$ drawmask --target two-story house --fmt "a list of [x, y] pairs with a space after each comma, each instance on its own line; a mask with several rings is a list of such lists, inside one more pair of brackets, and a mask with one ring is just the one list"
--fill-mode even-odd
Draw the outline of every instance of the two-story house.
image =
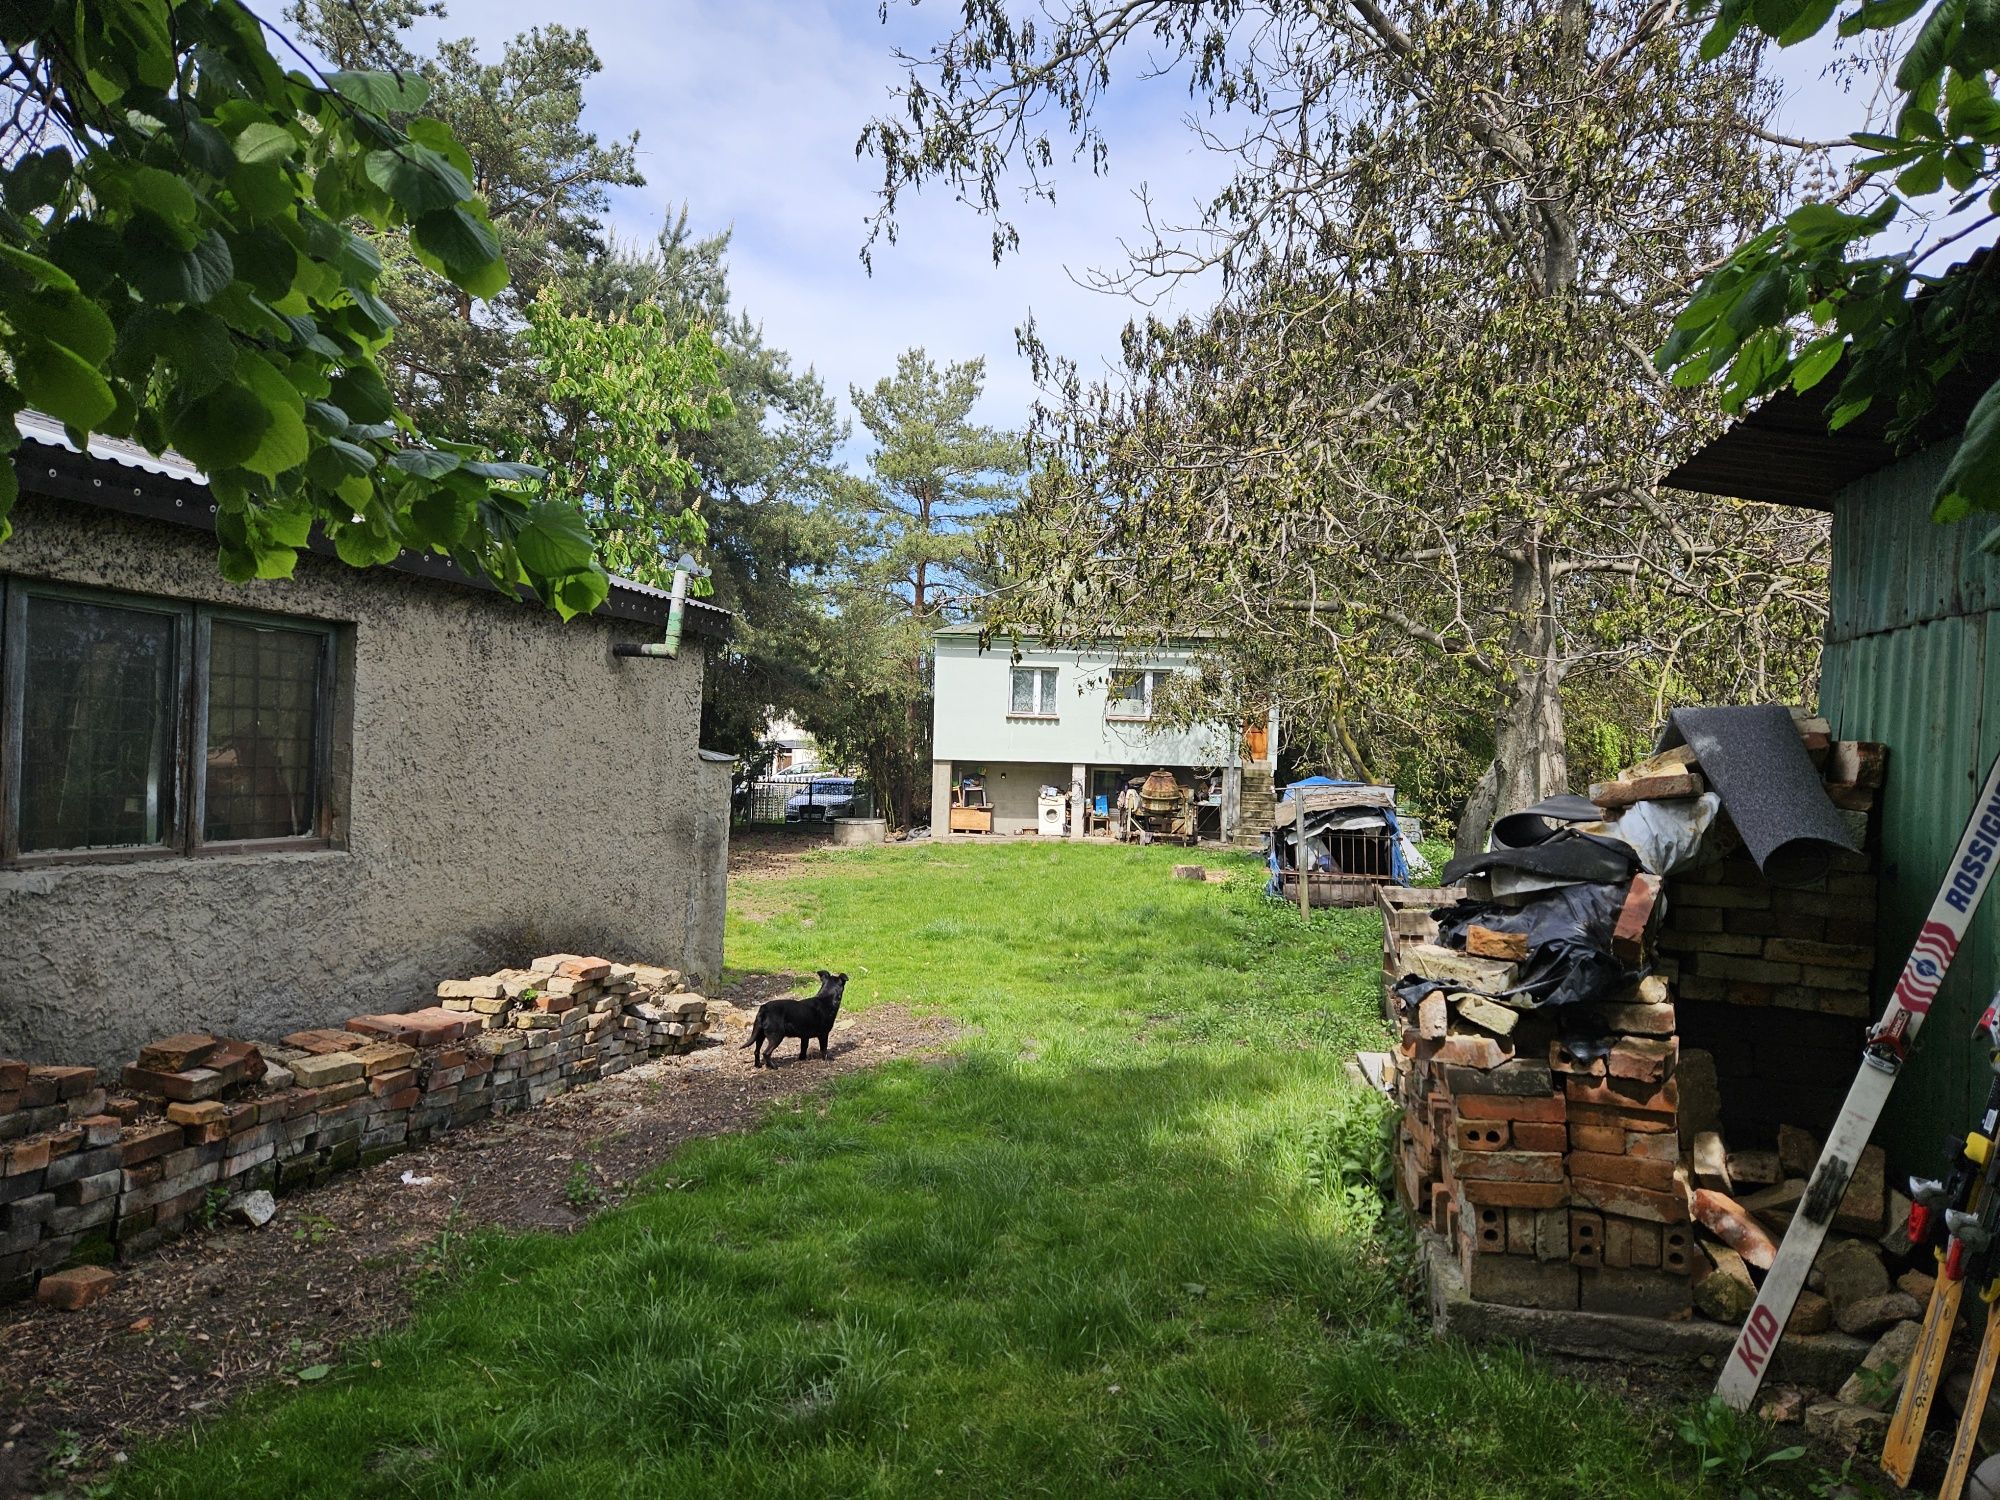
[[935, 828], [945, 829], [954, 786], [977, 776], [992, 810], [992, 832], [999, 834], [1035, 831], [1042, 788], [1051, 786], [1067, 797], [1067, 834], [1082, 837], [1092, 808], [1116, 806], [1117, 793], [1131, 778], [1159, 768], [1175, 770], [1186, 784], [1210, 772], [1225, 795], [1205, 821], [1205, 831], [1235, 832], [1243, 805], [1241, 789], [1260, 783], [1266, 828], [1269, 812], [1271, 734], [1265, 732], [1233, 746], [1225, 722], [1175, 729], [1154, 721], [1154, 697], [1169, 675], [1193, 670], [1186, 650], [1158, 649], [1138, 659], [1111, 649], [1055, 650], [1033, 640], [1021, 642], [1018, 661], [1009, 642], [982, 651], [976, 626], [940, 629], [935, 638], [932, 815]]

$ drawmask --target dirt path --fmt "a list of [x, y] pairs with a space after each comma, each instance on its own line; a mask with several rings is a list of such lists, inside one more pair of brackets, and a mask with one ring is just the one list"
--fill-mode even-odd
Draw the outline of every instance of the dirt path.
[[[59, 1490], [112, 1463], [125, 1445], [218, 1411], [239, 1394], [273, 1380], [294, 1381], [333, 1361], [342, 1346], [404, 1320], [418, 1283], [447, 1258], [448, 1234], [479, 1226], [564, 1232], [626, 1195], [631, 1184], [689, 1139], [753, 1127], [771, 1102], [809, 1089], [834, 1076], [934, 1047], [949, 1034], [949, 1023], [881, 1005], [839, 1024], [830, 1057], [753, 1072], [739, 1025], [717, 1046], [645, 1065], [514, 1116], [480, 1123], [309, 1192], [287, 1196], [267, 1227], [191, 1234], [130, 1266], [116, 1292], [83, 1312], [60, 1313], [29, 1303], [0, 1308], [0, 1498]], [[747, 975], [727, 998], [744, 1005], [798, 988], [795, 975]]]

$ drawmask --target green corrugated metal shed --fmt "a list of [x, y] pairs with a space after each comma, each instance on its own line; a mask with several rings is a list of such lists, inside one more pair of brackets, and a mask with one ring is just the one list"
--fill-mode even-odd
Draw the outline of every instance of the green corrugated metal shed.
[[[1978, 551], [1992, 518], [1943, 527], [1930, 520], [1928, 503], [1952, 449], [1942, 444], [1899, 458], [1872, 433], [1831, 440], [1818, 451], [1819, 473], [1798, 461], [1802, 432], [1825, 434], [1818, 403], [1780, 397], [1668, 476], [1666, 483], [1706, 492], [1832, 511], [1831, 609], [1822, 661], [1821, 708], [1837, 738], [1880, 741], [1890, 746], [1882, 813], [1875, 1003], [1878, 1014], [1937, 889], [1980, 784], [2000, 742], [2000, 561]], [[1971, 1027], [2000, 978], [2000, 900], [1988, 900], [1971, 927], [1877, 1133], [1898, 1172], [1933, 1171], [1942, 1137], [1963, 1131], [1986, 1093], [1986, 1054], [1970, 1040]]]
[[[1839, 492], [1834, 501], [1832, 607], [1822, 664], [1821, 708], [1839, 738], [1879, 740], [1891, 747], [1882, 813], [1876, 994], [1884, 1000], [1931, 902], [2000, 738], [2000, 561], [1977, 551], [1991, 521], [1939, 526], [1929, 517], [1929, 500], [1948, 453], [1934, 448], [1860, 480]], [[1900, 1166], [1929, 1174], [1942, 1136], [1963, 1132], [1985, 1095], [1989, 1076], [1984, 1050], [1972, 1043], [1969, 1031], [2000, 978], [2000, 901], [1988, 900], [1976, 916], [1891, 1101], [1878, 1137]]]

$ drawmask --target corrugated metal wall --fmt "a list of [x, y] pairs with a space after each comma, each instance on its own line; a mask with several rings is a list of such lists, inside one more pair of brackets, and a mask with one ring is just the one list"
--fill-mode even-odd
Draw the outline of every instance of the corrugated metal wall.
[[[1989, 650], [2000, 600], [2000, 562], [1977, 552], [1989, 520], [1939, 527], [1928, 518], [1928, 498], [1950, 452], [1932, 449], [1857, 483], [1838, 497], [1834, 524], [1833, 609], [1822, 668], [1822, 706], [1836, 737], [1882, 741], [1890, 746], [1888, 784], [1883, 809], [1876, 1005], [1886, 996], [1932, 900], [1987, 766], [2000, 746], [2000, 640]], [[2000, 977], [2000, 900], [1989, 899], [1977, 916], [1894, 1094], [1880, 1135], [1898, 1173], [1934, 1171], [1941, 1137], [1964, 1131], [1987, 1088], [1986, 1055], [1970, 1041], [1970, 1028]]]

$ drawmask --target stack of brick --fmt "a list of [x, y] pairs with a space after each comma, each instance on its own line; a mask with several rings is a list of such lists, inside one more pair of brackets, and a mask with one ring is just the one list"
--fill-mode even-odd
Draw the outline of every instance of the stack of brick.
[[[1641, 979], [1606, 999], [1554, 1013], [1509, 998], [1529, 953], [1526, 936], [1466, 925], [1461, 948], [1441, 946], [1437, 926], [1415, 908], [1447, 908], [1460, 892], [1406, 893], [1385, 916], [1385, 998], [1403, 1031], [1396, 1055], [1401, 1116], [1398, 1185], [1404, 1204], [1452, 1247], [1474, 1299], [1524, 1306], [1674, 1317], [1725, 1299], [1691, 1295], [1693, 1281], [1713, 1274], [1731, 1252], [1697, 1224], [1693, 1152], [1697, 1135], [1714, 1136], [1724, 1113], [1717, 1075], [1749, 1140], [1776, 1134], [1776, 1116], [1830, 1122], [1854, 1067], [1869, 997], [1874, 891], [1869, 855], [1842, 855], [1812, 888], [1775, 889], [1759, 875], [1723, 814], [1709, 834], [1699, 866], [1665, 881], [1637, 874], [1622, 897], [1612, 948]], [[1881, 746], [1827, 743], [1823, 721], [1800, 720], [1801, 736], [1865, 847], [1884, 760]], [[1652, 798], [1697, 796], [1704, 789], [1692, 754], [1676, 751], [1673, 766], [1647, 762], [1591, 793], [1608, 810]], [[1388, 988], [1411, 975], [1440, 984], [1411, 1009]]]
[[1603, 1049], [1581, 1058], [1564, 1046], [1553, 1015], [1501, 1004], [1480, 991], [1510, 988], [1518, 964], [1422, 942], [1399, 948], [1402, 973], [1481, 988], [1427, 995], [1406, 1027], [1399, 1048], [1398, 1086], [1403, 1107], [1400, 1185], [1405, 1204], [1456, 1250], [1469, 1293], [1478, 1300], [1533, 1307], [1673, 1315], [1689, 1306], [1690, 1236], [1687, 1200], [1679, 1182], [1675, 1019], [1663, 985], [1651, 977], [1597, 1010], [1606, 1030]]
[[122, 1095], [110, 1099], [90, 1068], [40, 1067], [0, 1059], [0, 1300], [26, 1295], [40, 1277], [66, 1266], [135, 1256], [252, 1189], [292, 1190], [378, 1160], [471, 1121], [520, 1110], [653, 1057], [686, 1052], [732, 1008], [691, 993], [676, 971], [557, 953], [536, 960], [525, 969], [439, 985], [439, 1005], [417, 1011], [355, 1016], [341, 1027], [304, 1030], [263, 1045], [197, 1033], [174, 1035], [148, 1045], [121, 1076]]

